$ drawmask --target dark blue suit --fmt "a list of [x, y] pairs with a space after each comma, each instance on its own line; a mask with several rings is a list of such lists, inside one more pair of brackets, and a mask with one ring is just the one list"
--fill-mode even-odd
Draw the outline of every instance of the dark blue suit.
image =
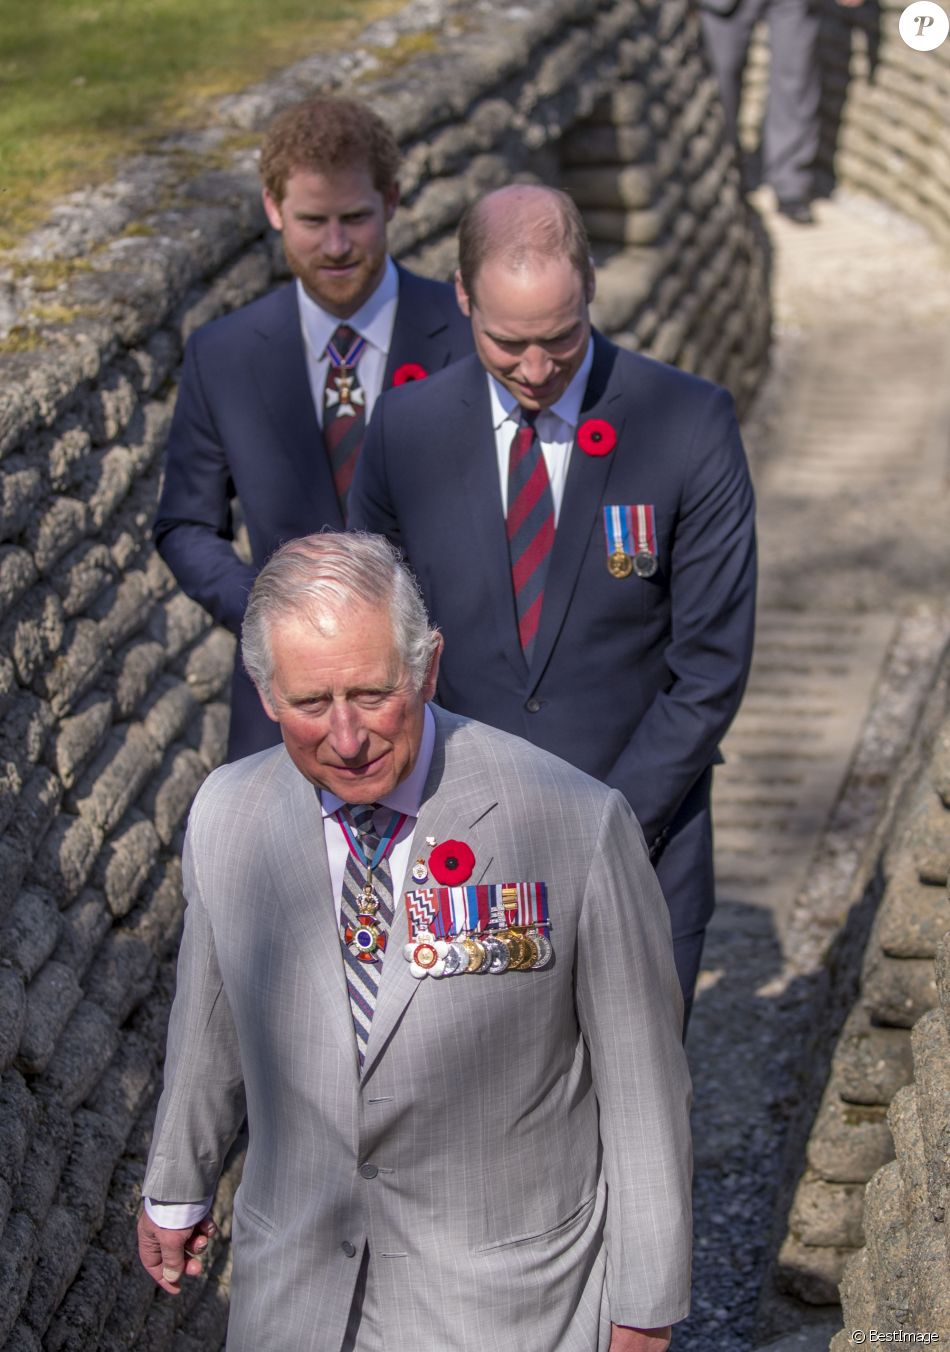
[[[287, 285], [197, 331], [187, 343], [177, 403], [168, 441], [165, 479], [154, 531], [156, 546], [185, 592], [234, 633], [239, 634], [248, 595], [258, 570], [281, 543], [328, 527], [339, 531], [344, 525], [309, 384], [295, 286]], [[398, 367], [410, 362], [434, 372], [472, 351], [470, 323], [459, 311], [451, 285], [424, 279], [399, 267], [399, 302], [383, 385], [387, 389]], [[233, 677], [228, 758], [232, 760], [280, 742], [279, 727], [266, 717], [238, 656]], [[232, 499], [239, 499], [250, 542], [253, 563], [245, 565], [233, 551]]]
[[[705, 927], [714, 905], [709, 789], [720, 740], [738, 708], [752, 653], [755, 588], [754, 497], [730, 395], [705, 381], [625, 351], [595, 334], [595, 353], [580, 419], [604, 418], [618, 434], [613, 452], [593, 458], [574, 445], [547, 579], [540, 625], [530, 667], [525, 662], [518, 638], [486, 376], [477, 357], [468, 358], [420, 386], [389, 392], [374, 412], [351, 494], [351, 526], [384, 533], [403, 549], [446, 640], [437, 697], [443, 706], [523, 736], [622, 791], [636, 811], [648, 842], [657, 846], [659, 873], [671, 910], [681, 981], [691, 991]], [[659, 567], [654, 576], [615, 578], [608, 571], [603, 506], [650, 504], [655, 508]]]

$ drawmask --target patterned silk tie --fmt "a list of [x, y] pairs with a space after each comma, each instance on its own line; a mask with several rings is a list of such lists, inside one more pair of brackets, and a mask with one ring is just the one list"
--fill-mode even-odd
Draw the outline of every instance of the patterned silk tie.
[[514, 436], [509, 453], [507, 531], [513, 585], [520, 639], [526, 660], [530, 662], [541, 613], [545, 581], [554, 535], [554, 505], [546, 466], [535, 424], [538, 412], [522, 410], [522, 420]]
[[[341, 932], [348, 991], [355, 1031], [360, 1071], [363, 1067], [371, 1023], [377, 999], [383, 954], [382, 946], [369, 954], [360, 949], [359, 936], [366, 933], [367, 908], [364, 899], [364, 889], [369, 881], [369, 869], [349, 850], [341, 893]], [[374, 925], [381, 935], [388, 936], [394, 914], [392, 877], [388, 858], [383, 858], [372, 872], [371, 882], [376, 908], [370, 911]], [[337, 814], [351, 826], [366, 860], [372, 860], [381, 839], [374, 826], [374, 816], [379, 804], [342, 805]], [[355, 935], [353, 941], [346, 942], [346, 930]]]
[[324, 396], [323, 431], [337, 493], [345, 523], [348, 495], [363, 439], [365, 424], [365, 393], [358, 383], [356, 364], [366, 344], [348, 325], [342, 324], [337, 327], [326, 350], [329, 361]]

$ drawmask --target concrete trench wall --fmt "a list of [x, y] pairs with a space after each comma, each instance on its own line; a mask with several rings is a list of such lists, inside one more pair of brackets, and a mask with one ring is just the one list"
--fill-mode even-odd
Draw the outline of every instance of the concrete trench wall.
[[[195, 789], [223, 752], [233, 640], [181, 593], [151, 547], [150, 533], [183, 341], [198, 324], [265, 291], [279, 271], [259, 206], [254, 158], [244, 131], [308, 89], [371, 73], [380, 46], [368, 41], [344, 60], [312, 59], [273, 83], [221, 103], [215, 124], [127, 166], [115, 184], [67, 202], [0, 273], [0, 1225], [0, 1347], [6, 1352], [220, 1347], [226, 1320], [228, 1211], [239, 1161], [223, 1180], [217, 1204], [225, 1236], [212, 1257], [210, 1281], [192, 1284], [179, 1302], [158, 1299], [134, 1256], [134, 1220], [160, 1071], [182, 912], [178, 858], [186, 814]], [[603, 269], [599, 321], [619, 338], [729, 384], [746, 405], [766, 360], [769, 323], [765, 258], [760, 237], [739, 199], [735, 167], [686, 0], [539, 0], [530, 11], [487, 0], [474, 7], [449, 0], [422, 5], [422, 33], [390, 25], [384, 48], [414, 43], [424, 53], [391, 75], [358, 85], [391, 121], [405, 150], [404, 207], [394, 223], [394, 252], [437, 276], [450, 273], [456, 220], [471, 197], [518, 174], [564, 184], [583, 204]]]

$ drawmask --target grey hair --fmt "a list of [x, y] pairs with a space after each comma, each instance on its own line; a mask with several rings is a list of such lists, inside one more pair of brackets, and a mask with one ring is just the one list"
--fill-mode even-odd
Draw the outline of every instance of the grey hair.
[[324, 532], [289, 541], [275, 552], [258, 575], [251, 593], [242, 626], [242, 659], [247, 672], [258, 689], [269, 697], [273, 666], [269, 627], [277, 618], [292, 616], [306, 618], [317, 626], [324, 617], [340, 618], [357, 605], [386, 606], [390, 615], [396, 647], [415, 692], [421, 689], [440, 636], [438, 630], [431, 626], [418, 585], [396, 549], [382, 536], [365, 533]]

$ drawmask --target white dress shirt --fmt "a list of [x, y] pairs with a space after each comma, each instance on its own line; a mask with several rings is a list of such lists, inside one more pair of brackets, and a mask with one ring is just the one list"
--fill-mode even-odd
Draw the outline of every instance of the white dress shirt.
[[[396, 907], [402, 904], [402, 894], [397, 890], [410, 864], [411, 843], [433, 754], [435, 739], [435, 721], [430, 709], [426, 707], [418, 757], [410, 774], [382, 799], [374, 820], [375, 830], [384, 832], [394, 812], [407, 815], [389, 855]], [[319, 795], [333, 897], [340, 899], [349, 848], [343, 831], [335, 814], [345, 801], [325, 789]], [[213, 1198], [208, 1197], [198, 1202], [159, 1202], [144, 1197], [145, 1210], [154, 1223], [164, 1228], [184, 1229], [194, 1226], [209, 1212]], [[402, 960], [402, 955], [393, 952], [387, 960]], [[356, 1043], [354, 1034], [354, 1059], [356, 1055]]]
[[343, 320], [327, 312], [310, 297], [298, 278], [296, 285], [309, 382], [319, 426], [323, 427], [324, 393], [329, 363], [326, 348], [338, 326], [344, 322], [367, 342], [356, 364], [359, 384], [364, 393], [365, 419], [367, 424], [375, 402], [381, 393], [390, 349], [398, 302], [398, 272], [391, 258], [387, 258], [383, 278], [368, 300], [349, 319]]
[[[549, 478], [554, 506], [554, 521], [557, 525], [564, 493], [570, 457], [580, 416], [580, 412], [593, 360], [593, 343], [591, 339], [581, 365], [560, 399], [539, 413], [535, 423]], [[508, 470], [510, 449], [521, 419], [522, 409], [514, 395], [492, 376], [488, 374], [492, 424], [494, 432], [503, 511], [507, 515]]]

